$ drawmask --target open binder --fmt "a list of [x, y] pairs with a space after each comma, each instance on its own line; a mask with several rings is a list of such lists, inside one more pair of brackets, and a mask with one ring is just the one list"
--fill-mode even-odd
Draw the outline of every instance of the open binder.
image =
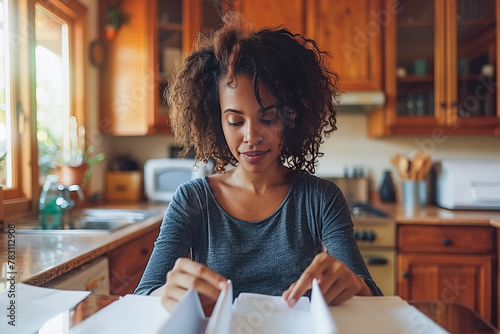
[[287, 333], [292, 334], [296, 333], [335, 334], [339, 332], [334, 322], [330, 311], [316, 280], [314, 278], [312, 286], [311, 303], [307, 297], [302, 297], [293, 308], [290, 308], [281, 296], [270, 296], [258, 294], [243, 293], [233, 302], [233, 291], [231, 282], [229, 280], [229, 287], [220, 293], [210, 318], [205, 317], [197, 292], [189, 290], [160, 330], [161, 334], [173, 333], [198, 334], [258, 333], [262, 334]]

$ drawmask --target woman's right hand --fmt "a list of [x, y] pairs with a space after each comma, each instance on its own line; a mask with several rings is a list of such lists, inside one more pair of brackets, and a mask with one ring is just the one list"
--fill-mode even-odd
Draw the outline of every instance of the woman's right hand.
[[178, 258], [176, 261], [172, 270], [167, 273], [166, 283], [163, 288], [161, 300], [164, 307], [169, 311], [173, 311], [188, 289], [196, 290], [199, 294], [202, 305], [214, 304], [218, 297], [220, 291], [228, 287], [227, 279], [214, 272], [207, 267], [199, 263], [193, 261], [187, 258]]

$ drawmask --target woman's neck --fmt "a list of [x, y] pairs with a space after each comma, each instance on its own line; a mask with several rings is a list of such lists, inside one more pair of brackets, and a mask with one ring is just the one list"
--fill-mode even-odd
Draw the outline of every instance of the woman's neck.
[[231, 175], [232, 183], [237, 186], [243, 188], [256, 194], [260, 194], [266, 192], [268, 189], [288, 183], [286, 176], [289, 171], [286, 167], [279, 163], [277, 163], [275, 168], [270, 169], [262, 173], [251, 173], [240, 166], [236, 167]]

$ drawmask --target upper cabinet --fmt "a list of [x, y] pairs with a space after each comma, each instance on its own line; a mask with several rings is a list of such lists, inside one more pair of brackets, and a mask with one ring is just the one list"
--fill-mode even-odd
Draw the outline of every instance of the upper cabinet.
[[259, 29], [265, 27], [275, 27], [282, 25], [287, 28], [293, 33], [298, 33], [302, 34], [306, 33], [305, 18], [306, 0], [288, 0], [285, 6], [282, 0], [243, 0], [237, 1], [233, 0], [233, 9], [241, 12], [252, 22], [255, 29]]
[[[101, 94], [100, 98], [101, 118], [100, 128], [104, 133], [123, 136], [131, 136], [170, 132], [168, 121], [168, 107], [163, 93], [180, 58], [191, 49], [198, 31], [207, 31], [220, 26], [220, 12], [228, 9], [219, 3], [209, 0], [123, 0], [119, 2], [112, 0], [100, 0], [100, 30], [106, 55], [100, 74]], [[105, 40], [106, 28], [110, 21], [110, 10], [115, 10], [124, 17], [125, 21], [116, 32], [114, 38]]]
[[331, 68], [339, 74], [341, 91], [370, 90], [382, 90], [382, 38], [385, 15], [381, 7], [381, 0], [307, 0], [306, 36], [315, 40], [322, 51], [328, 51], [333, 56]]
[[440, 135], [445, 134], [500, 134], [500, 114], [497, 109], [500, 96], [495, 84], [498, 61], [500, 9], [498, 0], [475, 1], [471, 0], [426, 0], [400, 3], [393, 0], [386, 0], [384, 9], [388, 16], [385, 32], [385, 89], [387, 97], [386, 109], [373, 112], [370, 116], [369, 133], [373, 136], [408, 134]]
[[233, 1], [234, 9], [243, 12], [248, 19], [254, 24], [254, 28], [284, 26], [294, 33], [299, 33], [315, 40], [321, 50], [329, 52], [333, 58], [329, 62], [329, 67], [339, 74], [341, 89], [345, 91], [368, 90], [380, 90], [382, 86], [382, 47], [381, 43], [383, 27], [380, 22], [381, 8], [381, 0], [289, 0], [285, 6], [282, 0], [262, 0], [256, 1], [243, 0]]

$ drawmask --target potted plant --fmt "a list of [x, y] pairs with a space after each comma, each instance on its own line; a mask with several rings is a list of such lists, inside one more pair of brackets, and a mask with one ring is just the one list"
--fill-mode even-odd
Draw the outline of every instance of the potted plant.
[[70, 160], [60, 165], [60, 182], [65, 185], [71, 185], [75, 184], [79, 185], [83, 187], [87, 184], [90, 178], [92, 167], [97, 163], [103, 161], [106, 157], [104, 153], [99, 153], [93, 156], [94, 150], [93, 146], [89, 146], [84, 152], [80, 153], [75, 157], [71, 156]]

